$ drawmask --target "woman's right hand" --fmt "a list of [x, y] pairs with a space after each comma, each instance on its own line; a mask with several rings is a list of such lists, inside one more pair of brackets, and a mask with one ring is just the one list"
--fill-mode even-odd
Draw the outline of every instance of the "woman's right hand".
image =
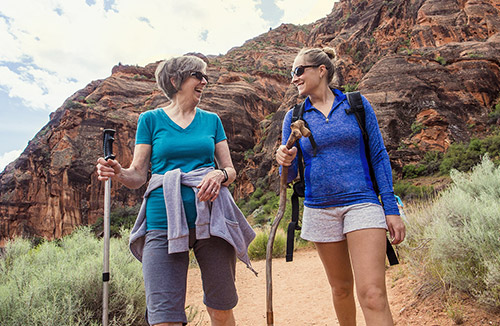
[[97, 166], [96, 164], [97, 169], [98, 179], [102, 181], [105, 181], [109, 179], [109, 178], [113, 178], [117, 176], [122, 172], [122, 168], [119, 162], [115, 160], [110, 159], [106, 160], [104, 158], [100, 157], [97, 161]]
[[283, 166], [290, 166], [295, 157], [297, 153], [297, 148], [295, 147], [291, 147], [293, 148], [289, 149], [284, 145], [280, 145], [277, 151], [276, 152], [276, 159], [279, 164]]

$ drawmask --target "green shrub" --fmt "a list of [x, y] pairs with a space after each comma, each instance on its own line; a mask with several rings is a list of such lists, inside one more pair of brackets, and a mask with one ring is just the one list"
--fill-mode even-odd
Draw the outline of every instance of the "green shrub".
[[254, 83], [257, 79], [257, 78], [249, 76], [243, 76], [243, 79], [249, 83]]
[[345, 92], [353, 92], [357, 90], [358, 88], [358, 83], [354, 83], [356, 84], [346, 84], [342, 86]]
[[425, 153], [423, 160], [423, 164], [425, 164], [426, 168], [426, 174], [424, 175], [431, 175], [435, 174], [439, 172], [439, 168], [443, 158], [443, 153], [438, 151], [429, 151]]
[[[237, 204], [245, 216], [253, 215], [254, 219], [256, 218], [265, 219], [269, 220], [273, 212], [278, 209], [279, 201], [279, 195], [272, 191], [263, 192], [265, 191], [262, 188], [257, 186], [256, 190], [251, 194], [248, 198], [239, 200]], [[267, 216], [259, 216], [264, 214]], [[258, 224], [262, 224], [259, 221]], [[259, 208], [261, 209], [256, 212]]]
[[247, 150], [244, 154], [244, 160], [247, 160], [254, 155], [254, 153], [253, 149], [251, 149]]
[[[4, 255], [0, 260], [0, 326], [20, 325], [100, 325], [102, 317], [102, 277], [103, 247], [102, 242], [92, 235], [91, 229], [87, 227], [78, 230], [58, 241], [46, 241], [33, 248], [29, 240], [20, 239], [7, 243]], [[113, 237], [110, 242], [110, 274], [109, 317], [110, 325], [143, 325], [145, 305], [141, 266], [130, 253], [128, 249], [128, 236], [118, 239]]]
[[468, 57], [473, 58], [481, 58], [485, 56], [482, 54], [472, 53], [468, 53]]
[[412, 123], [411, 128], [413, 134], [417, 134], [422, 130], [424, 129], [424, 125], [421, 123], [416, 121]]
[[[133, 226], [141, 205], [140, 203], [135, 206], [124, 206], [120, 205], [114, 208], [110, 213], [110, 234], [113, 238], [119, 236], [122, 229], [132, 229]], [[103, 232], [103, 217], [100, 217], [91, 227], [95, 234], [100, 234]]]
[[417, 176], [425, 175], [426, 170], [426, 166], [420, 164], [416, 165], [412, 164], [409, 164], [404, 166], [402, 171], [403, 179], [414, 178], [419, 177]]
[[416, 177], [433, 175], [439, 172], [439, 168], [442, 161], [442, 153], [437, 151], [428, 151], [424, 156], [424, 157], [420, 163], [415, 165], [414, 164], [410, 164], [403, 166], [402, 175], [403, 179], [416, 178]]
[[408, 255], [404, 255], [424, 283], [432, 283], [465, 292], [478, 299], [484, 304], [495, 309], [500, 309], [500, 243], [499, 239], [500, 221], [500, 169], [486, 155], [480, 164], [473, 168], [472, 172], [467, 174], [453, 169], [450, 175], [454, 183], [430, 204], [406, 212], [409, 221], [406, 240], [402, 245]]
[[435, 59], [437, 62], [444, 66], [445, 64], [446, 66], [447, 62], [445, 58], [441, 56], [437, 56]]
[[496, 116], [496, 117], [500, 117], [500, 102], [498, 103], [494, 106], [494, 108], [490, 114], [492, 114]]
[[[250, 259], [254, 260], [265, 259], [266, 255], [267, 244], [269, 236], [269, 229], [259, 229], [256, 233], [256, 238], [252, 242], [249, 247], [248, 252]], [[275, 237], [273, 245], [273, 250], [272, 257], [276, 258], [279, 257], [284, 257], [286, 252], [286, 235], [282, 230], [278, 228]]]
[[428, 199], [434, 196], [435, 192], [433, 186], [416, 186], [409, 182], [401, 180], [396, 180], [393, 185], [394, 189], [394, 193], [400, 197], [405, 201], [409, 201], [422, 200]]
[[496, 133], [483, 139], [473, 138], [471, 140], [468, 144], [461, 143], [451, 144], [444, 156], [442, 162], [439, 168], [442, 174], [448, 174], [452, 168], [464, 172], [468, 171], [480, 162], [483, 155], [487, 153], [494, 163], [498, 164], [500, 152], [500, 133]]

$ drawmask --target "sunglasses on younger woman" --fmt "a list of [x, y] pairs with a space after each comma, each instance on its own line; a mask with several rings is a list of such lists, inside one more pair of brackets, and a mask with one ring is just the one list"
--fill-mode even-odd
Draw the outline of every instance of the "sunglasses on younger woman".
[[191, 73], [190, 71], [190, 76], [194, 77], [200, 81], [200, 82], [203, 81], [203, 77], [205, 79], [208, 84], [208, 76], [199, 71], [192, 71]]
[[300, 76], [304, 73], [306, 68], [314, 67], [318, 67], [321, 65], [302, 65], [295, 67], [296, 68], [291, 71], [291, 76], [292, 78], [295, 76], [299, 77]]

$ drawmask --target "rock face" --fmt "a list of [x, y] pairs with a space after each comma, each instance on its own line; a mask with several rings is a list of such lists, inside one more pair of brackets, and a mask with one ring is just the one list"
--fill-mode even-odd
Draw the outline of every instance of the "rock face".
[[[273, 155], [280, 139], [282, 119], [287, 110], [299, 100], [288, 76], [295, 54], [304, 46], [331, 46], [337, 51], [335, 83], [349, 89], [357, 87], [371, 102], [377, 114], [394, 170], [398, 172], [407, 163], [417, 162], [426, 151], [445, 151], [451, 143], [468, 140], [472, 135], [483, 135], [489, 131], [488, 114], [500, 98], [500, 0], [343, 0], [336, 3], [331, 13], [313, 24], [303, 26], [283, 25], [253, 39], [221, 56], [208, 56], [210, 83], [205, 90], [200, 107], [216, 113], [221, 117], [228, 137], [233, 160], [240, 175], [234, 189], [234, 197], [241, 198], [254, 191], [256, 187], [274, 187], [277, 179], [277, 167]], [[96, 178], [94, 164], [102, 149], [102, 130], [109, 127], [117, 130], [114, 148], [118, 159], [126, 166], [132, 159], [137, 118], [141, 112], [167, 104], [167, 100], [155, 86], [154, 73], [157, 62], [143, 67], [115, 65], [109, 78], [92, 82], [77, 92], [52, 114], [50, 122], [38, 133], [18, 159], [7, 167], [0, 175], [0, 243], [14, 236], [39, 236], [51, 239], [70, 233], [77, 225], [94, 223], [102, 214], [103, 200], [103, 186]], [[131, 190], [113, 183], [111, 202], [131, 206], [139, 202], [144, 189]]]

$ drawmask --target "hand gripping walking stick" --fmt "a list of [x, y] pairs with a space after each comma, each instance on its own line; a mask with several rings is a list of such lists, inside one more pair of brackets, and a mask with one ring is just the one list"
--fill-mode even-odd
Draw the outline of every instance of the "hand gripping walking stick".
[[[274, 326], [274, 319], [272, 305], [272, 258], [273, 244], [278, 226], [283, 216], [286, 206], [287, 188], [288, 168], [283, 166], [281, 173], [280, 182], [280, 193], [279, 208], [275, 218], [272, 224], [267, 244], [266, 253], [266, 283], [267, 295], [266, 299], [267, 307], [267, 326]], [[292, 131], [286, 144], [287, 149], [291, 149], [296, 141], [302, 137], [309, 137], [310, 131], [306, 128], [303, 120], [298, 120], [291, 124], [291, 129]]]
[[[103, 311], [102, 320], [103, 326], [108, 326], [108, 308], [109, 286], [110, 275], [109, 270], [110, 223], [110, 205], [111, 179], [107, 179], [105, 183], [104, 214], [103, 229], [104, 246], [103, 263], [103, 275], [102, 273], [103, 281]], [[112, 146], [114, 139], [115, 130], [111, 129], [105, 129], [103, 136], [104, 160], [115, 159], [115, 155], [113, 153]]]

